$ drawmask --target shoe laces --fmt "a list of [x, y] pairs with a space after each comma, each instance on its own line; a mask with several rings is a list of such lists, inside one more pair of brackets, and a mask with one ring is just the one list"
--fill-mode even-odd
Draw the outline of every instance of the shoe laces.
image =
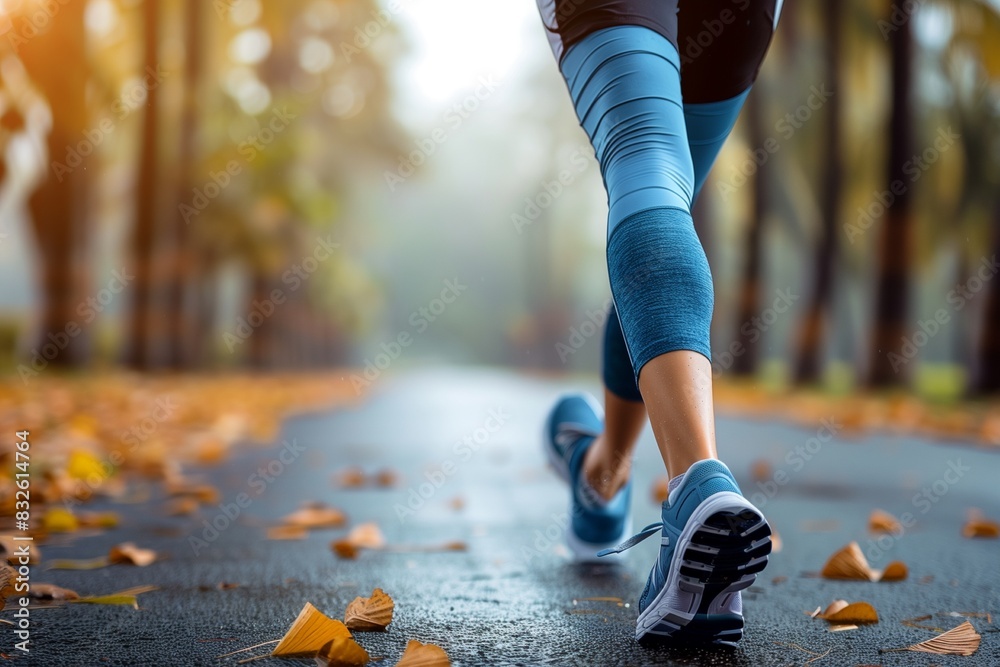
[[[600, 551], [596, 554], [599, 557], [620, 553], [635, 546], [648, 538], [663, 528], [663, 522], [656, 522], [645, 527], [638, 533], [615, 547]], [[668, 537], [664, 536], [664, 546], [668, 544]]]

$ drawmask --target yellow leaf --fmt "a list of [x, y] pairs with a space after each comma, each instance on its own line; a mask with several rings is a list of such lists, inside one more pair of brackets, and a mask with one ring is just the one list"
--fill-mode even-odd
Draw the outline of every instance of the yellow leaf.
[[321, 649], [316, 659], [316, 664], [328, 667], [360, 667], [368, 663], [370, 659], [369, 654], [351, 637], [341, 637], [326, 643]]
[[58, 507], [52, 507], [45, 512], [42, 518], [42, 525], [45, 530], [50, 532], [57, 533], [73, 532], [79, 529], [79, 522], [73, 513], [69, 509]]
[[82, 450], [73, 450], [69, 456], [66, 469], [67, 474], [74, 479], [86, 481], [92, 478], [96, 478], [102, 480], [108, 476], [108, 470], [110, 470], [101, 459], [88, 451]]
[[328, 643], [339, 638], [351, 638], [350, 632], [341, 621], [329, 618], [310, 603], [306, 603], [293, 623], [272, 652], [272, 656], [298, 656], [303, 655], [314, 656]]
[[48, 569], [73, 570], [89, 570], [98, 569], [110, 565], [110, 561], [107, 556], [101, 556], [90, 559], [61, 559], [53, 560], [48, 563]]

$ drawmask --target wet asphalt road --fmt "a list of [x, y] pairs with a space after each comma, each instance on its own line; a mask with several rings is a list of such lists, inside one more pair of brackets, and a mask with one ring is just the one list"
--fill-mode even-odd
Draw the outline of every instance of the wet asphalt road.
[[[263, 650], [219, 660], [221, 654], [280, 637], [306, 601], [339, 618], [349, 601], [379, 585], [396, 600], [396, 617], [386, 634], [359, 634], [359, 642], [383, 665], [394, 665], [409, 638], [441, 644], [458, 665], [799, 665], [826, 652], [814, 665], [1000, 665], [1000, 623], [973, 618], [984, 640], [975, 657], [877, 652], [925, 640], [934, 633], [900, 624], [903, 619], [940, 612], [1000, 612], [1000, 540], [963, 540], [959, 529], [970, 506], [1000, 517], [999, 455], [965, 446], [883, 436], [808, 444], [817, 432], [768, 422], [719, 418], [719, 449], [749, 496], [753, 492], [784, 543], [754, 587], [744, 594], [747, 631], [738, 649], [642, 649], [633, 641], [636, 602], [655, 554], [656, 539], [634, 548], [625, 566], [577, 566], [569, 563], [560, 542], [566, 504], [565, 490], [543, 464], [539, 443], [542, 419], [556, 395], [575, 385], [486, 370], [421, 371], [386, 381], [360, 409], [299, 419], [287, 424], [282, 437], [303, 450], [242, 513], [240, 519], [196, 555], [188, 540], [218, 513], [206, 510], [200, 519], [167, 518], [158, 503], [110, 507], [125, 514], [124, 525], [114, 531], [44, 548], [45, 559], [94, 557], [126, 538], [168, 554], [168, 558], [145, 568], [118, 566], [85, 572], [35, 570], [35, 579], [70, 587], [83, 594], [101, 594], [140, 584], [156, 584], [160, 589], [140, 596], [140, 609], [79, 605], [34, 611], [31, 657], [13, 656], [13, 665], [227, 665]], [[355, 561], [337, 560], [327, 545], [344, 531], [317, 531], [304, 541], [265, 541], [262, 527], [306, 500], [323, 500], [347, 511], [353, 523], [376, 520], [392, 545], [428, 545], [462, 540], [466, 553], [365, 552]], [[910, 565], [910, 579], [899, 583], [833, 582], [811, 577], [831, 553], [854, 538], [877, 568], [896, 558]], [[279, 454], [278, 446], [244, 452], [203, 476], [219, 487], [226, 502], [259, 489], [249, 477]], [[879, 624], [836, 634], [803, 613], [838, 598], [871, 601], [882, 619]], [[648, 431], [639, 448], [634, 506], [636, 528], [659, 518], [649, 493], [652, 480], [664, 471]], [[331, 473], [348, 464], [375, 470], [388, 465], [402, 474], [394, 489], [342, 490], [331, 482]], [[866, 531], [867, 516], [874, 507], [915, 517], [913, 525], [897, 538], [875, 543]], [[757, 486], [749, 476], [752, 461], [769, 458], [780, 484]], [[0, 625], [0, 651], [12, 655], [10, 633]], [[935, 615], [930, 624], [952, 628], [962, 619]], [[309, 664], [313, 662], [269, 659], [252, 664]], [[583, 600], [596, 597], [622, 598], [622, 603]], [[219, 591], [220, 581], [240, 586]], [[799, 457], [785, 457], [801, 445]]]

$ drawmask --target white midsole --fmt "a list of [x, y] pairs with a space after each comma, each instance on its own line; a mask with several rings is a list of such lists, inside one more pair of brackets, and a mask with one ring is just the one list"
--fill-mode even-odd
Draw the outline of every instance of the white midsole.
[[[703, 523], [715, 513], [726, 511], [736, 513], [749, 509], [759, 514], [759, 510], [737, 492], [719, 492], [702, 502], [692, 514], [674, 547], [674, 555], [671, 561], [666, 582], [652, 602], [639, 616], [637, 620], [636, 639], [640, 639], [650, 630], [662, 621], [668, 612], [672, 612], [681, 621], [680, 625], [684, 625], [692, 619], [695, 614], [679, 610], [659, 608], [664, 598], [676, 585], [684, 554], [695, 531], [702, 527]], [[700, 594], [690, 593], [694, 598], [692, 605], [695, 611], [701, 603]]]

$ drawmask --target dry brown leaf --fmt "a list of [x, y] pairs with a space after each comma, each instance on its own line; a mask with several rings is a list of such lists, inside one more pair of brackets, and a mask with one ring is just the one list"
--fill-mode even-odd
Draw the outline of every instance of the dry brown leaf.
[[185, 480], [168, 481], [166, 485], [166, 490], [169, 495], [175, 497], [190, 497], [205, 505], [213, 505], [218, 504], [221, 500], [220, 492], [214, 486], [189, 482]]
[[308, 535], [308, 531], [305, 527], [296, 525], [280, 525], [267, 528], [266, 534], [267, 539], [276, 540], [296, 540], [305, 539]]
[[401, 476], [395, 471], [389, 468], [385, 468], [377, 472], [375, 476], [375, 482], [377, 486], [388, 488], [397, 486]]
[[345, 613], [345, 623], [348, 629], [358, 631], [384, 631], [392, 620], [394, 605], [392, 598], [381, 589], [376, 587], [369, 598], [356, 597], [347, 607]]
[[168, 503], [166, 507], [166, 512], [168, 516], [190, 516], [198, 513], [200, 507], [200, 503], [196, 498], [188, 496], [184, 496], [175, 498]]
[[282, 522], [287, 525], [299, 526], [310, 529], [342, 527], [346, 522], [346, 516], [339, 510], [320, 503], [306, 503], [299, 509], [284, 517]]
[[1000, 538], [1000, 523], [983, 518], [970, 518], [963, 527], [962, 532], [963, 537], [970, 538], [982, 538], [993, 539]]
[[833, 625], [828, 628], [828, 632], [838, 632], [858, 629], [859, 625], [849, 624], [847, 625]]
[[342, 488], [359, 488], [364, 486], [367, 482], [366, 474], [362, 468], [354, 466], [342, 469], [336, 473], [335, 478], [336, 484]]
[[396, 667], [450, 667], [451, 663], [445, 651], [437, 645], [429, 644], [424, 644], [416, 640], [411, 639], [407, 644], [406, 648]]
[[41, 600], [75, 600], [80, 598], [79, 594], [74, 591], [51, 584], [41, 583], [31, 585], [29, 593], [30, 597]]
[[833, 554], [824, 566], [821, 572], [822, 577], [832, 579], [856, 580], [873, 581], [872, 572], [857, 542], [852, 542], [834, 554]]
[[882, 649], [881, 652], [911, 651], [929, 653], [941, 655], [953, 655], [970, 656], [976, 652], [981, 642], [981, 637], [970, 622], [966, 621], [955, 628], [923, 642], [902, 648], [892, 649]]
[[777, 531], [773, 531], [771, 537], [772, 548], [771, 549], [771, 553], [777, 553], [781, 551], [783, 547], [783, 543], [782, 539]]
[[384, 547], [386, 543], [384, 536], [378, 525], [373, 522], [356, 525], [347, 535], [346, 540], [356, 547], [368, 549], [380, 549]]
[[874, 509], [869, 518], [868, 528], [870, 532], [896, 534], [903, 529], [898, 520], [891, 514], [880, 509]]
[[4, 608], [6, 599], [15, 592], [15, 581], [17, 574], [15, 570], [4, 561], [0, 561], [0, 611]]
[[331, 543], [331, 548], [337, 556], [343, 559], [352, 560], [357, 558], [359, 551], [356, 545], [346, 539], [341, 539]]
[[754, 481], [761, 482], [768, 480], [772, 477], [772, 465], [770, 461], [766, 459], [756, 459], [751, 465], [751, 475]]
[[669, 493], [669, 476], [661, 476], [654, 480], [651, 490], [651, 496], [654, 503], [661, 504], [667, 500]]
[[879, 581], [898, 581], [905, 580], [908, 576], [908, 569], [906, 565], [900, 561], [893, 561], [887, 565], [885, 569], [881, 574]]
[[89, 528], [94, 528], [109, 529], [117, 527], [120, 522], [120, 516], [115, 512], [82, 512], [78, 514], [78, 519], [81, 526]]
[[866, 602], [857, 602], [848, 604], [845, 600], [837, 600], [829, 606], [825, 612], [817, 617], [835, 624], [867, 624], [878, 623], [878, 614], [872, 605]]
[[321, 667], [360, 667], [370, 662], [370, 656], [352, 637], [334, 639], [323, 646], [315, 659], [316, 664]]
[[129, 564], [144, 567], [149, 565], [156, 561], [157, 555], [154, 550], [141, 548], [130, 542], [126, 542], [112, 547], [108, 554], [108, 560], [113, 564]]
[[337, 639], [351, 637], [350, 632], [342, 622], [328, 617], [311, 604], [307, 602], [293, 623], [274, 649], [271, 655], [276, 656], [314, 656], [328, 643]]

